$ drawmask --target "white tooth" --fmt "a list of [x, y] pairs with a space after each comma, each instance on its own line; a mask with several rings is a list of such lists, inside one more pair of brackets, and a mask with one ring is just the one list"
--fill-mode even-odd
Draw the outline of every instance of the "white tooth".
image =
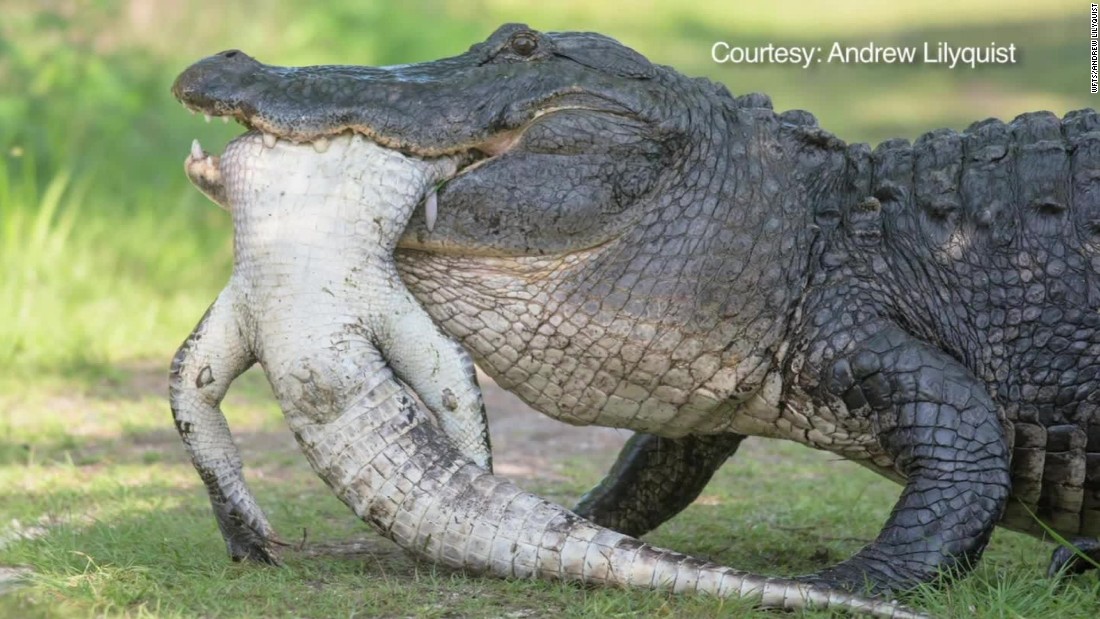
[[200, 160], [204, 157], [204, 153], [198, 140], [194, 139], [191, 146], [191, 156], [193, 159]]
[[438, 211], [437, 194], [434, 188], [426, 199], [425, 206], [425, 216], [426, 226], [429, 232], [433, 231], [436, 222]]
[[204, 114], [204, 119], [206, 123], [210, 123], [211, 121], [211, 116], [208, 114]]
[[222, 116], [221, 119], [223, 123], [224, 124], [228, 124], [229, 120], [229, 117], [227, 116]]
[[263, 133], [262, 141], [265, 147], [270, 148], [274, 148], [277, 143], [277, 138], [274, 134]]
[[312, 143], [314, 150], [318, 153], [324, 153], [328, 150], [330, 145], [330, 141], [326, 138], [322, 138], [315, 139]]

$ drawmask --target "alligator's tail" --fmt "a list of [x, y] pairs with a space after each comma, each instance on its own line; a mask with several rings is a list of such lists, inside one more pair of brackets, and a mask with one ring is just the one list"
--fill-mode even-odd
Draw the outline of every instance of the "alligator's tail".
[[456, 451], [384, 366], [369, 374], [368, 383], [349, 409], [321, 424], [290, 412], [287, 418], [316, 471], [355, 513], [408, 551], [439, 564], [503, 577], [557, 579], [612, 586], [636, 587], [754, 599], [761, 607], [786, 609], [837, 608], [882, 617], [919, 617], [915, 613], [891, 601], [871, 599], [811, 584], [750, 574], [659, 548], [596, 525], [473, 464]]

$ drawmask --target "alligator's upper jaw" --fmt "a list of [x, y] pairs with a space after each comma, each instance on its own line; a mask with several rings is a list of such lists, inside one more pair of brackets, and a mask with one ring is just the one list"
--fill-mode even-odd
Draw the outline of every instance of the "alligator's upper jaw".
[[[571, 39], [537, 33], [522, 25], [512, 24], [500, 28], [488, 40], [455, 57], [409, 65], [382, 67], [342, 65], [294, 67], [268, 66], [238, 50], [225, 51], [197, 61], [179, 75], [172, 86], [173, 95], [189, 110], [213, 117], [232, 118], [250, 128], [297, 143], [316, 142], [350, 131], [384, 147], [425, 158], [477, 150], [493, 155], [509, 147], [521, 131], [539, 115], [558, 110], [579, 108], [625, 115], [637, 113], [639, 90], [630, 88], [625, 98], [612, 86], [617, 78], [590, 69], [591, 62], [560, 61], [561, 53], [578, 55], [578, 50], [564, 51]], [[536, 39], [539, 51], [528, 58], [512, 57], [517, 38], [530, 44]], [[611, 51], [624, 51], [604, 44]], [[590, 55], [604, 48], [586, 51]]]
[[434, 228], [415, 212], [401, 241], [403, 247], [450, 254], [523, 257], [593, 248], [621, 234], [639, 215], [644, 196], [668, 166], [663, 163], [675, 145], [680, 122], [666, 123], [657, 113], [676, 102], [646, 59], [606, 37], [581, 33], [538, 33], [515, 23], [500, 28], [485, 41], [452, 58], [395, 67], [323, 66], [292, 68], [265, 65], [236, 50], [199, 60], [177, 78], [172, 91], [187, 109], [213, 117], [231, 118], [263, 135], [262, 144], [307, 143], [323, 153], [336, 136], [352, 133], [390, 150], [422, 158], [459, 157], [461, 169], [439, 190], [438, 201], [444, 210]]
[[[445, 117], [454, 113], [454, 101], [428, 103], [448, 88], [443, 81], [408, 75], [408, 68], [377, 68], [361, 66], [331, 66], [292, 68], [264, 65], [239, 50], [230, 50], [200, 60], [181, 73], [172, 86], [173, 95], [191, 112], [204, 114], [208, 121], [212, 118], [234, 119], [248, 128], [264, 132], [265, 140], [286, 139], [297, 143], [310, 142], [322, 153], [327, 147], [327, 139], [345, 132], [357, 133], [382, 146], [422, 157], [452, 155], [474, 150], [496, 155], [512, 143], [516, 134], [514, 130], [494, 128], [486, 120], [468, 118], [461, 123]], [[445, 75], [448, 60], [431, 62]]]
[[[483, 130], [470, 132], [460, 140], [438, 136], [438, 131], [425, 132], [439, 140], [421, 139], [408, 126], [398, 127], [415, 114], [430, 121], [430, 110], [403, 111], [385, 103], [397, 96], [375, 96], [369, 101], [360, 91], [402, 90], [402, 101], [417, 85], [416, 80], [410, 80], [403, 69], [348, 66], [290, 68], [267, 66], [237, 50], [230, 50], [200, 60], [182, 72], [173, 85], [172, 92], [185, 108], [195, 114], [201, 113], [209, 123], [213, 118], [234, 120], [249, 130], [260, 131], [264, 147], [274, 148], [280, 140], [309, 144], [319, 153], [326, 153], [332, 141], [341, 135], [358, 134], [382, 146], [423, 158], [456, 157], [459, 163], [458, 175], [491, 158], [501, 155], [516, 145], [526, 125], [493, 132], [485, 123]], [[184, 166], [193, 184], [219, 205], [227, 207], [221, 191], [217, 159], [195, 145]], [[434, 221], [434, 191], [426, 202], [426, 221], [430, 232]]]

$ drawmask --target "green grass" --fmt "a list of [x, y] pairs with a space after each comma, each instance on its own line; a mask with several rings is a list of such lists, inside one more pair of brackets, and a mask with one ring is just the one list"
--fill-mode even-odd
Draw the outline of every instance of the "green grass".
[[[171, 427], [162, 376], [174, 350], [224, 283], [231, 263], [230, 221], [187, 184], [180, 166], [193, 137], [215, 151], [239, 129], [205, 124], [185, 113], [167, 92], [174, 75], [196, 58], [236, 46], [272, 64], [401, 63], [457, 54], [505, 21], [525, 21], [538, 28], [596, 30], [614, 36], [660, 63], [722, 81], [734, 92], [768, 91], [779, 109], [812, 109], [824, 126], [849, 141], [875, 141], [945, 126], [961, 129], [974, 120], [1047, 108], [1059, 113], [1093, 104], [1085, 89], [1086, 4], [1066, 1], [984, 0], [898, 6], [864, 0], [835, 3], [640, 2], [623, 5], [573, 0], [534, 5], [516, 0], [298, 3], [129, 1], [54, 3], [7, 0], [0, 16], [0, 539], [18, 526], [46, 534], [0, 548], [0, 566], [30, 566], [34, 573], [18, 595], [0, 595], [0, 616], [628, 616], [744, 616], [745, 606], [732, 602], [470, 577], [412, 562], [369, 534], [303, 465], [260, 378], [251, 375], [234, 392], [228, 409], [250, 465], [249, 477], [277, 527], [288, 537], [305, 528], [310, 542], [327, 541], [338, 546], [288, 554], [285, 570], [229, 564], [199, 484]], [[898, 488], [853, 465], [790, 445], [756, 442], [722, 471], [699, 503], [651, 537], [651, 541], [746, 569], [778, 573], [807, 572], [845, 557], [874, 536]], [[1029, 538], [999, 531], [978, 573], [948, 590], [920, 595], [913, 603], [943, 616], [1092, 617], [1100, 613], [1097, 579], [1080, 577], [1060, 592], [1042, 576], [1049, 548]], [[821, 46], [830, 42], [897, 44], [944, 40], [956, 43], [1015, 42], [1022, 51], [1019, 66], [952, 71], [927, 67], [734, 67], [710, 62], [710, 44], [716, 40]], [[606, 469], [609, 454], [603, 458], [556, 462], [554, 479], [524, 479], [524, 486], [568, 504]]]
[[[417, 563], [369, 531], [312, 473], [285, 430], [261, 374], [246, 374], [226, 405], [247, 464], [246, 474], [277, 530], [288, 540], [305, 540], [303, 550], [286, 551], [284, 569], [230, 563], [200, 484], [173, 432], [160, 391], [164, 378], [157, 368], [131, 368], [82, 392], [65, 391], [64, 382], [0, 399], [0, 407], [14, 415], [14, 426], [0, 430], [0, 533], [32, 530], [32, 538], [0, 546], [0, 565], [33, 568], [21, 588], [0, 598], [0, 616], [316, 617], [353, 616], [417, 617], [634, 616], [760, 617], [742, 602], [481, 578]], [[742, 568], [776, 574], [806, 573], [844, 558], [874, 537], [899, 488], [852, 463], [786, 443], [751, 440], [721, 471], [696, 504], [649, 537], [649, 541]], [[1043, 576], [1050, 547], [1030, 538], [999, 530], [978, 572], [947, 590], [918, 593], [910, 602], [939, 616], [1093, 618], [1100, 610], [1100, 585], [1092, 575], [1075, 578], [1060, 590]], [[523, 481], [526, 487], [567, 505], [599, 478], [613, 454], [555, 460], [543, 478]]]

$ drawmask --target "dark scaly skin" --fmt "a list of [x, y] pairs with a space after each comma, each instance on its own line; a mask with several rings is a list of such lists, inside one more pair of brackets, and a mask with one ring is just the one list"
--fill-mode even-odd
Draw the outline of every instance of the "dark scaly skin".
[[[487, 156], [444, 184], [438, 192], [439, 217], [430, 231], [422, 210], [415, 212], [398, 249], [401, 277], [437, 322], [467, 347], [484, 370], [538, 410], [570, 423], [610, 425], [665, 438], [756, 435], [794, 440], [848, 457], [906, 485], [882, 535], [850, 560], [806, 578], [815, 582], [887, 592], [967, 570], [977, 561], [995, 523], [1042, 536], [1029, 510], [1062, 535], [1092, 537], [1100, 533], [1100, 191], [1100, 120], [1094, 112], [1025, 114], [1010, 124], [984, 120], [961, 134], [941, 129], [909, 142], [848, 145], [821, 129], [807, 112], [774, 113], [761, 94], [732, 98], [723, 87], [655, 65], [604, 36], [574, 33], [539, 33], [509, 24], [461, 56], [403, 67], [267, 67], [236, 51], [202, 60], [179, 77], [173, 91], [189, 108], [231, 117], [283, 139], [306, 141], [345, 131], [358, 131], [387, 146], [423, 155], [480, 150]], [[594, 496], [615, 498], [620, 517], [605, 498], [582, 503], [582, 513], [638, 530], [668, 517], [686, 501], [629, 451], [654, 439], [638, 438]], [[701, 486], [714, 470], [680, 464], [683, 486]]]
[[745, 436], [736, 434], [694, 435], [675, 438], [639, 433], [629, 439], [605, 479], [582, 498], [574, 509], [576, 513], [602, 525], [635, 537], [645, 534], [677, 514], [693, 502], [703, 490], [715, 472], [736, 450]]
[[[850, 559], [817, 575], [824, 582], [841, 582], [853, 588], [867, 584], [874, 590], [903, 587], [933, 580], [942, 571], [966, 572], [981, 553], [1010, 493], [1008, 449], [996, 406], [983, 387], [963, 366], [942, 351], [916, 340], [895, 326], [868, 316], [871, 322], [854, 331], [853, 344], [828, 351], [830, 359], [822, 387], [828, 395], [843, 399], [848, 409], [856, 411], [871, 424], [882, 450], [893, 458], [894, 465], [907, 479], [905, 490], [878, 538]], [[926, 526], [935, 521], [935, 529]]]
[[1059, 546], [1053, 551], [1047, 576], [1051, 578], [1082, 573], [1096, 569], [1096, 564], [1100, 562], [1100, 540], [1093, 538], [1077, 538], [1069, 540], [1070, 546]]

